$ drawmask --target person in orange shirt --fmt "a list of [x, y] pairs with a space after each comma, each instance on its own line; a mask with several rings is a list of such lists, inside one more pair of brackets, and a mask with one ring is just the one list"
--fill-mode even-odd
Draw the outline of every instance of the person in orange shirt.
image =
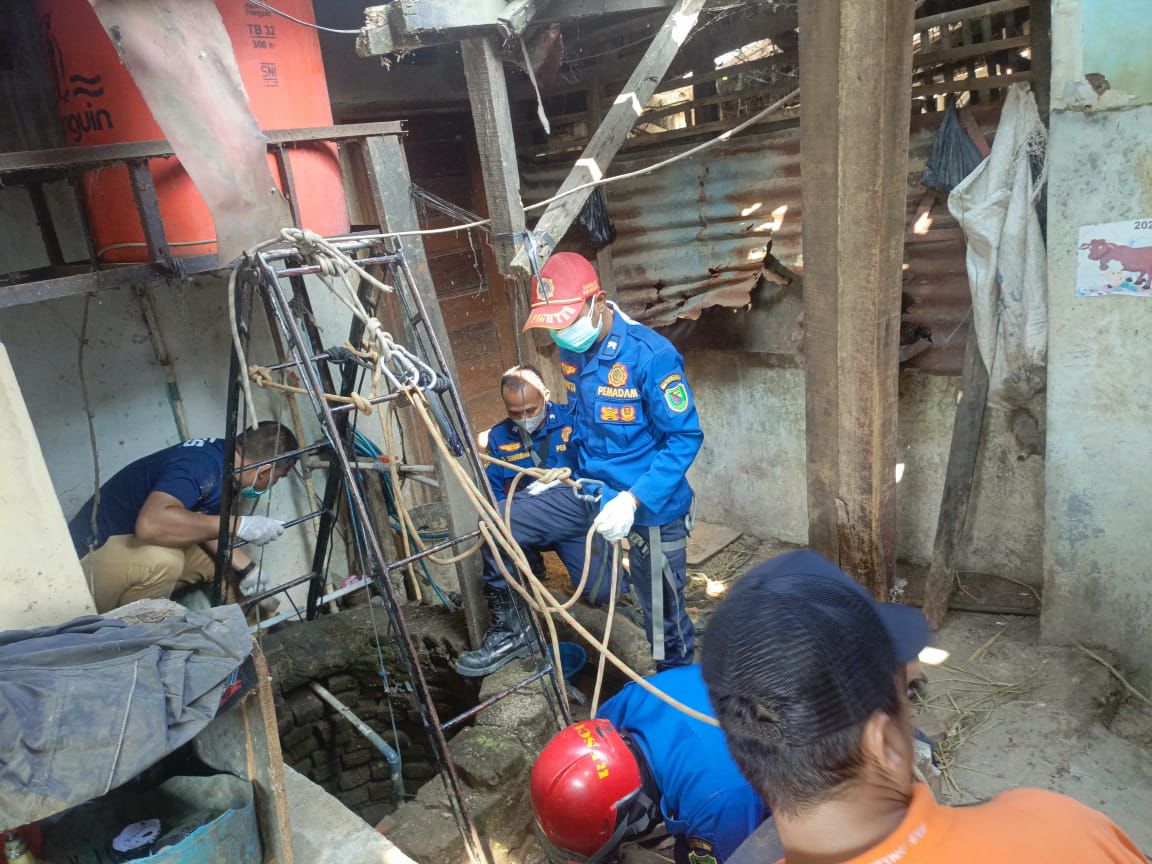
[[737, 765], [772, 810], [787, 864], [1093, 864], [1145, 864], [1146, 859], [1128, 836], [1106, 816], [1066, 796], [1037, 789], [1012, 790], [976, 807], [952, 808], [935, 803], [927, 787], [913, 781], [913, 734], [906, 676], [873, 599], [840, 570], [807, 551], [785, 555], [754, 568], [732, 588], [710, 619], [701, 667], [711, 701]]

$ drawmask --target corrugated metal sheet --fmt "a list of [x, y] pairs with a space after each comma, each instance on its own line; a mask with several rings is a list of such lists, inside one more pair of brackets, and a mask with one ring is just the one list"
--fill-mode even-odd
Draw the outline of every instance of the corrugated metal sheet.
[[[771, 253], [788, 268], [802, 272], [800, 166], [798, 129], [775, 134], [751, 136], [728, 142], [650, 174], [606, 187], [609, 209], [617, 227], [617, 239], [612, 248], [616, 280], [622, 305], [632, 314], [653, 326], [668, 325], [678, 318], [696, 319], [709, 305], [736, 308], [747, 305], [759, 277], [766, 244], [771, 240]], [[960, 374], [970, 301], [962, 238], [940, 195], [931, 211], [932, 223], [923, 235], [910, 234], [905, 250], [905, 291], [913, 302], [904, 319], [931, 332], [932, 346], [906, 364], [936, 374]], [[924, 191], [918, 183], [941, 114], [914, 119], [910, 144], [908, 225], [912, 225]], [[568, 164], [524, 165], [523, 193], [526, 204], [552, 194], [565, 176]], [[682, 147], [614, 162], [610, 173], [618, 174], [651, 164]], [[996, 114], [976, 109], [985, 130], [993, 127]]]

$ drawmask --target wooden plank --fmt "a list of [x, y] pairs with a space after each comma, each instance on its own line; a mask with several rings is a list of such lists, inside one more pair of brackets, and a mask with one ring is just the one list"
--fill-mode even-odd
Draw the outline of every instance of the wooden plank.
[[932, 628], [938, 628], [944, 619], [955, 584], [955, 566], [967, 521], [967, 514], [979, 456], [982, 430], [989, 385], [988, 373], [979, 349], [975, 326], [969, 328], [960, 383], [960, 399], [957, 405], [931, 564], [924, 593], [924, 612]]
[[[0, 285], [0, 309], [119, 287], [171, 277], [171, 271], [159, 263], [147, 263], [72, 274], [47, 279], [9, 285]], [[218, 269], [220, 265], [215, 254], [173, 259], [186, 276]]]
[[499, 271], [505, 278], [519, 362], [531, 364], [540, 369], [550, 390], [560, 392], [559, 376], [549, 353], [545, 352], [534, 333], [522, 333], [520, 324], [526, 319], [529, 307], [529, 274], [514, 271], [512, 264], [525, 229], [525, 218], [520, 193], [520, 177], [506, 81], [497, 43], [489, 38], [463, 40], [461, 49], [468, 86], [487, 207], [492, 229], [493, 251]]
[[[411, 195], [411, 181], [404, 152], [398, 137], [373, 137], [365, 140], [364, 149], [367, 170], [382, 228], [385, 232], [415, 231], [420, 227]], [[400, 246], [415, 281], [414, 290], [419, 292], [428, 317], [427, 323], [443, 353], [448, 373], [454, 378], [457, 389], [461, 387], [460, 377], [441, 311], [422, 242], [419, 236], [400, 237]], [[487, 604], [483, 597], [479, 556], [472, 556], [455, 565], [471, 642], [477, 647], [488, 626]], [[449, 530], [458, 535], [475, 530], [476, 514], [454, 474], [437, 450], [434, 464], [448, 514]], [[413, 344], [410, 324], [403, 331], [405, 343]]]
[[803, 211], [806, 413], [809, 543], [879, 596], [886, 596], [894, 573], [896, 429], [904, 222], [906, 214], [912, 48], [912, 5], [904, 0], [844, 0], [840, 3], [800, 3], [801, 143]]
[[254, 788], [255, 808], [264, 850], [263, 861], [267, 864], [295, 864], [282, 758], [270, 674], [259, 644], [253, 646], [252, 656], [258, 681], [256, 690], [248, 694], [231, 710], [214, 718], [194, 739], [194, 748], [198, 757], [211, 767], [251, 781]]
[[1032, 73], [1028, 71], [1021, 71], [1013, 74], [938, 82], [911, 88], [911, 94], [912, 98], [958, 93], [999, 89], [1004, 89], [1015, 83], [1028, 82], [1032, 80]]
[[[561, 193], [602, 177], [661, 80], [679, 49], [695, 25], [704, 0], [678, 0], [622, 91], [611, 107], [575, 166], [560, 187]], [[591, 192], [586, 189], [561, 199], [548, 206], [540, 217], [532, 232], [537, 261], [541, 264], [549, 257], [580, 211]], [[531, 274], [532, 264], [527, 249], [521, 248], [512, 261], [513, 268], [527, 275]]]
[[916, 32], [925, 31], [933, 27], [941, 27], [967, 20], [971, 20], [1016, 9], [1028, 7], [1031, 0], [994, 0], [983, 4], [922, 17], [915, 19], [914, 28]]
[[497, 17], [497, 22], [505, 27], [510, 33], [518, 36], [523, 34], [528, 25], [537, 15], [546, 4], [546, 0], [512, 0]]
[[953, 62], [986, 56], [997, 51], [1010, 50], [1029, 46], [1031, 41], [1029, 35], [1011, 37], [1004, 39], [987, 43], [982, 42], [962, 45], [944, 50], [917, 53], [913, 55], [913, 66], [918, 67]]

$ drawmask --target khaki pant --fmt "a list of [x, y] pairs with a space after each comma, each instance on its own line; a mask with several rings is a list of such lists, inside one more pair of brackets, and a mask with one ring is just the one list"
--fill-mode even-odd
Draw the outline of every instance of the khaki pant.
[[103, 613], [136, 600], [149, 598], [168, 599], [174, 590], [201, 582], [212, 582], [216, 568], [210, 556], [195, 544], [184, 549], [145, 544], [134, 535], [116, 535], [108, 538], [102, 546], [80, 559], [81, 569], [93, 595], [98, 613]]

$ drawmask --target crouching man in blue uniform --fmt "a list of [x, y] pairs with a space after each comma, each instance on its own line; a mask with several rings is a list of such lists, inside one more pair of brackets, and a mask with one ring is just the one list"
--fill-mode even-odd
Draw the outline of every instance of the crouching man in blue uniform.
[[[504, 372], [500, 384], [501, 395], [508, 417], [488, 430], [483, 446], [489, 456], [522, 468], [565, 468], [574, 473], [576, 466], [576, 444], [573, 440], [573, 420], [568, 406], [551, 402], [549, 391], [536, 368], [522, 363]], [[499, 510], [503, 514], [509, 491], [517, 477], [521, 478], [516, 488], [516, 495], [536, 495], [548, 488], [547, 484], [534, 480], [509, 467], [489, 462], [485, 471]], [[572, 575], [574, 586], [580, 575], [584, 559], [584, 542], [560, 541], [552, 547]], [[542, 578], [546, 571], [539, 549], [526, 549], [525, 554], [534, 573]]]
[[[537, 824], [552, 861], [617, 862], [622, 842], [643, 839], [661, 822], [674, 838], [676, 864], [719, 864], [727, 859], [769, 814], [761, 799], [738, 770], [720, 729], [680, 712], [633, 682], [604, 704], [595, 719], [576, 723], [557, 734], [542, 751], [531, 771], [530, 792]], [[648, 679], [651, 684], [686, 705], [709, 716], [714, 716], [698, 664], [664, 671]]]
[[[560, 348], [561, 369], [573, 414], [581, 494], [561, 484], [512, 501], [511, 533], [524, 550], [549, 548], [561, 543], [582, 543], [591, 525], [596, 528], [586, 596], [593, 603], [606, 602], [611, 583], [608, 544], [629, 538], [631, 583], [643, 609], [646, 629], [658, 671], [693, 662], [694, 630], [685, 606], [686, 545], [693, 495], [685, 475], [704, 441], [694, 400], [685, 377], [682, 358], [668, 340], [625, 316], [601, 291], [595, 270], [585, 258], [571, 252], [552, 255], [532, 285], [531, 312], [524, 329], [545, 328]], [[465, 677], [491, 674], [514, 658], [528, 655], [531, 637], [491, 552], [485, 549], [485, 579], [493, 624], [478, 650], [461, 654], [455, 667]]]

